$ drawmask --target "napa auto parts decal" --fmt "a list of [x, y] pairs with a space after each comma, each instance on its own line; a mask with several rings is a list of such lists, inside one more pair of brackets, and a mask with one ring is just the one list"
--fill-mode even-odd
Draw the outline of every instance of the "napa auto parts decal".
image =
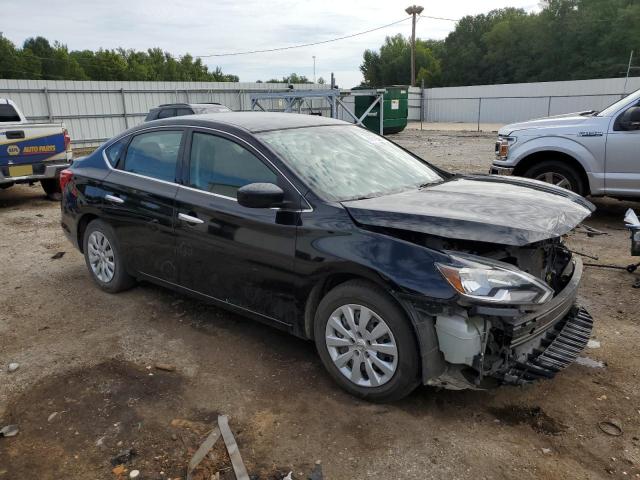
[[5, 163], [9, 159], [11, 164], [28, 163], [32, 163], [35, 161], [41, 161], [65, 151], [64, 138], [63, 134], [56, 134], [37, 138], [33, 138], [15, 142], [0, 144], [0, 164]]

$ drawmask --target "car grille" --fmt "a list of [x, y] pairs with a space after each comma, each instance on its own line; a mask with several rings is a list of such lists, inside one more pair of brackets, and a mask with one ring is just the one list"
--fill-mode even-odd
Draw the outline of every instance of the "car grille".
[[587, 311], [581, 308], [575, 308], [553, 329], [546, 333], [539, 347], [530, 354], [525, 362], [517, 362], [502, 379], [507, 383], [519, 384], [528, 383], [541, 378], [552, 378], [558, 372], [574, 362], [580, 353], [585, 347], [591, 335], [593, 324], [593, 319]]

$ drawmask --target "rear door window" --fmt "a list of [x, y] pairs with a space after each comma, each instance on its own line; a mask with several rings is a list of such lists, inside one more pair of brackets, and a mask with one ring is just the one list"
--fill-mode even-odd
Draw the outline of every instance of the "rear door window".
[[191, 115], [194, 113], [190, 108], [178, 108], [177, 111], [176, 116], [180, 116]]
[[131, 141], [127, 149], [122, 170], [169, 182], [175, 182], [176, 172], [183, 133], [182, 131], [170, 131], [162, 130], [136, 135]]
[[225, 138], [209, 134], [194, 132], [191, 147], [189, 173], [189, 183], [191, 187], [236, 199], [236, 192], [240, 187], [252, 183], [277, 183], [277, 175], [250, 151], [236, 143]]
[[20, 117], [15, 109], [12, 105], [6, 104], [0, 104], [0, 123], [7, 122], [20, 122]]

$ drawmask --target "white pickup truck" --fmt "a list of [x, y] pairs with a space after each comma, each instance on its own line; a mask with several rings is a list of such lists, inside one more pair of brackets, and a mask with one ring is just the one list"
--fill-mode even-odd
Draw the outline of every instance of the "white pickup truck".
[[622, 197], [640, 197], [640, 89], [600, 112], [592, 111], [556, 116], [507, 125], [500, 129], [495, 148], [496, 157], [491, 168], [492, 174], [517, 175], [537, 179], [569, 189], [582, 195]]
[[9, 187], [15, 184], [22, 183], [32, 184], [39, 181], [48, 197], [53, 198], [60, 190], [58, 179], [60, 171], [68, 167], [72, 160], [72, 154], [70, 137], [63, 123], [29, 123], [21, 111], [11, 100], [0, 98], [0, 189]]

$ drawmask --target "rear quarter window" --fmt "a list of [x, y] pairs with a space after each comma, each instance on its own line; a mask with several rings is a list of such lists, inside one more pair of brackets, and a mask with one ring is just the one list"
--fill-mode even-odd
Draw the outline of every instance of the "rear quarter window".
[[112, 167], [115, 167], [124, 150], [125, 149], [129, 139], [129, 136], [119, 140], [113, 144], [108, 147], [105, 151], [106, 156], [108, 161]]
[[8, 104], [0, 104], [0, 123], [7, 122], [20, 122], [21, 120], [19, 115], [13, 106]]

